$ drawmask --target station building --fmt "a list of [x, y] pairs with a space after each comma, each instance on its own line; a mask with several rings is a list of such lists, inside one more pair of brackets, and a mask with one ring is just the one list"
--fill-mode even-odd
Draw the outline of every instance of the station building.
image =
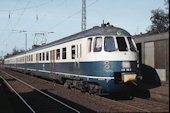
[[169, 81], [169, 32], [163, 32], [165, 33], [151, 34], [142, 34], [133, 36], [133, 38], [137, 45], [137, 47], [139, 51], [139, 62], [146, 65], [150, 66], [156, 70], [157, 74], [158, 74], [161, 81]]

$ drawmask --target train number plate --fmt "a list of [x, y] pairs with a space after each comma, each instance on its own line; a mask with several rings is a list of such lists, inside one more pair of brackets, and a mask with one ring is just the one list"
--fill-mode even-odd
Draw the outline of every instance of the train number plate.
[[138, 75], [134, 74], [124, 74], [123, 77], [123, 81], [125, 82], [129, 81], [133, 81], [136, 80], [136, 76]]

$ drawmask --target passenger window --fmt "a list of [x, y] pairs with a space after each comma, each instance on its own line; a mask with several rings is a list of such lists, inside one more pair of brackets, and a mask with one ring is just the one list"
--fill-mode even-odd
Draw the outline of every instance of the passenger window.
[[91, 52], [92, 40], [92, 38], [88, 38], [87, 44], [88, 50], [88, 52]]
[[95, 40], [94, 52], [100, 52], [102, 49], [102, 37], [96, 37]]
[[62, 51], [62, 59], [66, 59], [66, 48], [63, 48]]
[[105, 37], [105, 44], [104, 42], [105, 49], [104, 47], [105, 51], [112, 52], [110, 51], [115, 51], [115, 46], [113, 37]]
[[45, 53], [43, 52], [42, 56], [44, 57], [42, 58], [44, 62], [45, 58]]
[[72, 54], [72, 59], [75, 59], [75, 46], [74, 44], [71, 48]]
[[46, 52], [46, 59], [48, 62], [49, 58], [49, 52]]
[[132, 37], [127, 37], [130, 47], [131, 52], [132, 51], [135, 51], [136, 50], [131, 38]]
[[41, 53], [39, 53], [39, 59], [41, 62]]
[[57, 49], [56, 52], [56, 60], [60, 60], [60, 49]]
[[127, 47], [124, 37], [116, 37], [118, 45], [119, 52], [120, 51], [127, 51]]

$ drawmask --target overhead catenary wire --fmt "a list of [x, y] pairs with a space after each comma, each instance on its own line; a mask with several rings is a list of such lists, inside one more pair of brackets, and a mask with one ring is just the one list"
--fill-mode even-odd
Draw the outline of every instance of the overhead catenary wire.
[[[80, 9], [80, 10], [67, 17], [53, 26], [50, 28], [49, 29], [49, 30], [54, 28], [59, 25], [63, 23], [69, 19], [80, 13], [81, 13], [82, 9]], [[88, 8], [93, 5], [100, 0], [95, 0], [95, 1], [89, 4], [86, 8]]]
[[[45, 13], [45, 14], [41, 16], [39, 15], [38, 14], [38, 10], [37, 12], [38, 8], [41, 8], [39, 7], [36, 8], [36, 12], [37, 14], [35, 15], [38, 15], [38, 19], [39, 20], [35, 22], [37, 23], [34, 23], [29, 27], [27, 31], [32, 32], [47, 32], [49, 31], [35, 30], [29, 30], [35, 28], [36, 26], [40, 26], [40, 22], [43, 18], [44, 21], [45, 17], [47, 17], [47, 13]], [[53, 9], [54, 10], [55, 8], [55, 10], [62, 6], [63, 4], [64, 2], [65, 4], [65, 0], [62, 0], [64, 1], [60, 3], [62, 4], [56, 5], [58, 6]], [[54, 0], [50, 0], [52, 4], [52, 2]], [[46, 8], [51, 8], [46, 4], [48, 7]], [[49, 1], [48, 3], [50, 3]]]
[[[41, 7], [51, 2], [52, 1], [54, 0], [50, 0], [50, 2], [48, 1], [38, 5], [32, 6], [25, 8], [17, 8], [14, 10], [12, 11], [19, 11], [23, 10], [32, 9], [39, 7]], [[5, 9], [3, 10], [2, 8], [0, 11], [3, 12], [8, 12], [10, 10]]]
[[[29, 9], [37, 8], [37, 9], [41, 7], [42, 6], [46, 5], [47, 3], [51, 3], [53, 0], [48, 1], [41, 4], [40, 4], [33, 6], [29, 7], [29, 5], [31, 1], [29, 0], [26, 4], [24, 8], [13, 8], [15, 9], [10, 11], [10, 16], [16, 12], [14, 11], [21, 11], [21, 13], [18, 18], [18, 19], [15, 23], [11, 20], [9, 21], [12, 21], [11, 26], [11, 30], [8, 35], [6, 39], [4, 40], [8, 39], [9, 41], [10, 39], [14, 33], [13, 29], [14, 30], [18, 27], [19, 23], [21, 23], [22, 18], [25, 13], [26, 10]], [[69, 19], [82, 12], [80, 11], [82, 10], [80, 10], [76, 12], [71, 15], [68, 14], [69, 13], [71, 12], [67, 12], [68, 15], [65, 19], [56, 24], [56, 26], [54, 26], [54, 28], [59, 25], [63, 23]], [[33, 30], [32, 27], [36, 27], [33, 25], [31, 26], [31, 31], [30, 29], [26, 29], [26, 31], [31, 32], [40, 31], [44, 31], [42, 32], [46, 31], [50, 31], [48, 30], [43, 30], [45, 31], [41, 30]], [[98, 1], [100, 0], [96, 0], [94, 1], [87, 6], [88, 7], [92, 6], [94, 4]], [[57, 5], [56, 8], [61, 7], [61, 5]], [[40, 17], [37, 19], [39, 19], [38, 21], [42, 18], [42, 19], [46, 19], [44, 18]], [[62, 4], [65, 3], [65, 0], [62, 2]], [[38, 24], [40, 24], [40, 22], [35, 23]], [[47, 17], [46, 15], [48, 14], [43, 15], [46, 17]], [[7, 31], [9, 30], [4, 29]], [[69, 11], [68, 8], [67, 11]], [[65, 5], [67, 5], [66, 3]], [[3, 31], [2, 29], [1, 31]], [[19, 0], [18, 1], [19, 3]], [[8, 11], [9, 13], [9, 10]]]
[[[13, 28], [15, 29], [18, 24], [20, 21], [20, 20], [24, 14], [25, 11], [31, 0], [28, 0], [28, 1], [25, 6], [25, 10], [24, 8], [20, 15], [16, 23]], [[7, 37], [8, 41], [10, 38], [13, 33], [14, 32], [10, 32]], [[5, 40], [1, 43], [3, 44], [6, 39], [3, 39]]]
[[[13, 10], [10, 10], [10, 15], [9, 16], [11, 17], [13, 15], [14, 11], [16, 8], [20, 0], [17, 0], [16, 4], [14, 6]], [[12, 19], [8, 19], [5, 27], [5, 29], [7, 25], [9, 24], [12, 30], [13, 28], [11, 20]], [[5, 40], [7, 39], [4, 39], [0, 45], [3, 45]], [[10, 23], [8, 23], [8, 22], [9, 22]], [[2, 31], [2, 30], [1, 29], [1, 31]], [[8, 34], [8, 36], [9, 36], [9, 35]]]

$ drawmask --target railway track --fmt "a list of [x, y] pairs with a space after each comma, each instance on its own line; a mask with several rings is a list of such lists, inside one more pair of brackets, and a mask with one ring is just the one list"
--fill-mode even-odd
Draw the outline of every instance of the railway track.
[[[95, 95], [90, 95], [86, 93], [85, 94], [75, 90], [69, 90], [60, 85], [52, 83], [52, 82], [41, 79], [35, 77], [27, 76], [23, 74], [11, 71], [8, 70], [9, 73], [13, 75], [18, 75], [15, 77], [22, 79], [28, 83], [30, 84], [34, 84], [32, 85], [35, 86], [39, 89], [46, 89], [52, 94], [58, 95], [66, 99], [82, 106], [84, 106], [89, 109], [96, 112], [156, 112], [168, 112], [169, 110], [169, 109], [168, 105], [166, 105], [150, 101], [145, 99], [135, 98], [132, 100], [120, 100], [116, 101], [116, 100], [103, 97]], [[40, 84], [36, 84], [35, 81], [38, 81], [39, 83]], [[6, 70], [4, 69], [3, 69], [4, 71]], [[79, 111], [81, 111], [80, 109]], [[85, 109], [84, 111], [86, 111]]]
[[39, 112], [43, 113], [44, 112], [50, 112], [48, 113], [57, 112], [74, 112], [79, 113], [81, 112], [64, 103], [58, 100], [44, 92], [34, 87], [19, 79], [1, 70], [2, 73], [4, 73], [2, 78], [2, 76], [0, 76], [0, 77], [5, 83], [19, 98], [28, 108], [32, 113]]
[[120, 101], [119, 99], [119, 102], [123, 102], [122, 103], [130, 105], [138, 108], [147, 110], [151, 112], [164, 112], [162, 111], [167, 112], [169, 112], [169, 105], [164, 104], [153, 101], [148, 100], [139, 98], [135, 98], [132, 100], [124, 100]]

